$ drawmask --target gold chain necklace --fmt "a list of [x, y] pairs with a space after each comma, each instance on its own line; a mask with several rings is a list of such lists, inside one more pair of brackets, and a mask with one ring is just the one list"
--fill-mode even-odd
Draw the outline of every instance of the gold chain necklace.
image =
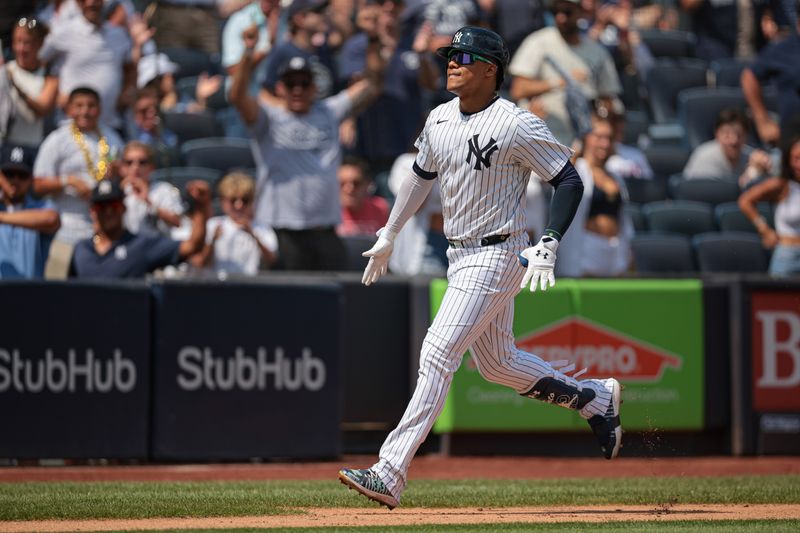
[[109, 145], [105, 137], [101, 133], [98, 142], [98, 161], [96, 167], [93, 161], [83, 135], [74, 122], [71, 125], [71, 130], [72, 136], [82, 153], [85, 159], [88, 173], [92, 177], [97, 181], [101, 180], [105, 177], [108, 166]]

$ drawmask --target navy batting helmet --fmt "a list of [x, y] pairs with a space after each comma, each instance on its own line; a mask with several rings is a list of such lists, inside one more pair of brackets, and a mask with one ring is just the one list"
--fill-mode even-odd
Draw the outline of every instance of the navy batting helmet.
[[452, 50], [456, 50], [474, 53], [492, 60], [498, 67], [497, 84], [499, 88], [510, 59], [510, 53], [502, 37], [493, 31], [483, 28], [471, 26], [465, 26], [458, 30], [454, 35], [450, 46], [438, 48], [436, 54], [447, 59]]
[[457, 31], [454, 35], [450, 46], [446, 47], [442, 47], [437, 50], [437, 54], [446, 58], [452, 50], [457, 50], [475, 53], [492, 60], [499, 66], [504, 69], [507, 67], [510, 56], [508, 49], [503, 39], [496, 33], [490, 30], [484, 28], [469, 26], [465, 26]]

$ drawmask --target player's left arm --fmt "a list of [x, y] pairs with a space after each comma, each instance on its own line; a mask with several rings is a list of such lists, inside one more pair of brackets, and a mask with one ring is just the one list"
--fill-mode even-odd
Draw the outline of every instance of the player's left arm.
[[573, 164], [569, 161], [572, 151], [557, 141], [541, 119], [529, 113], [523, 113], [519, 116], [515, 142], [514, 155], [520, 164], [532, 169], [538, 176], [554, 176], [548, 181], [555, 189], [550, 207], [549, 219], [542, 237], [536, 245], [525, 250], [520, 255], [520, 263], [528, 268], [521, 286], [526, 286], [530, 283], [530, 291], [535, 291], [538, 284], [544, 290], [555, 285], [554, 269], [557, 249], [559, 242], [574, 218], [583, 195], [583, 183]]
[[550, 207], [549, 218], [542, 236], [535, 246], [525, 249], [519, 256], [520, 262], [527, 270], [520, 286], [524, 288], [530, 284], [530, 291], [535, 291], [538, 284], [543, 291], [555, 285], [554, 269], [555, 265], [557, 248], [562, 237], [566, 232], [574, 218], [583, 196], [584, 187], [581, 179], [571, 162], [567, 161], [558, 175], [552, 178], [549, 182], [554, 188], [554, 192]]
[[550, 206], [549, 219], [544, 231], [544, 236], [552, 237], [560, 241], [572, 222], [582, 199], [584, 188], [582, 181], [576, 169], [571, 162], [567, 161], [558, 175], [552, 178], [549, 182], [553, 187], [554, 191]]

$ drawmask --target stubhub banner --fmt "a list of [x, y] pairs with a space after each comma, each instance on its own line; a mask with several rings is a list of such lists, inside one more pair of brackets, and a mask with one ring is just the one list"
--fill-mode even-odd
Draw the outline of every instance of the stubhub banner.
[[271, 284], [209, 284], [166, 282], [152, 285], [156, 303], [156, 338], [154, 368], [153, 458], [188, 460], [206, 459], [239, 460], [257, 457], [334, 457], [340, 453], [339, 361], [340, 347], [341, 286], [333, 283]]
[[0, 284], [0, 356], [0, 412], [4, 413], [0, 436], [0, 457], [31, 458], [139, 458], [147, 456], [150, 371], [150, 292], [144, 283], [87, 284], [77, 283], [4, 282]]

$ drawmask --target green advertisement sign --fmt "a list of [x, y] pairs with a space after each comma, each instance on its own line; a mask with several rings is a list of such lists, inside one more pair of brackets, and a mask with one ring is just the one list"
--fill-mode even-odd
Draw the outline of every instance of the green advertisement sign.
[[[586, 367], [589, 373], [581, 377], [616, 377], [624, 386], [621, 415], [624, 428], [634, 430], [702, 429], [704, 408], [704, 371], [702, 285], [699, 280], [568, 280], [558, 280], [557, 286], [543, 293], [523, 291], [516, 297], [514, 329], [517, 346], [548, 361], [565, 360], [575, 362], [578, 369]], [[433, 428], [435, 432], [502, 430], [586, 430], [586, 422], [575, 412], [521, 396], [512, 389], [484, 381], [467, 352], [460, 368], [456, 373], [443, 411]], [[432, 313], [437, 312], [447, 285], [446, 280], [435, 280], [431, 286]]]

